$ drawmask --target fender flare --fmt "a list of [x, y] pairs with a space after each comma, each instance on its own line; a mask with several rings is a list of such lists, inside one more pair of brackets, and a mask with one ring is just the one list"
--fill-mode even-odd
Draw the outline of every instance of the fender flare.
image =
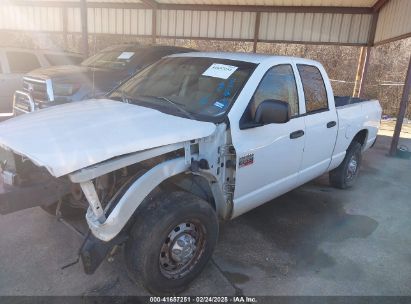
[[174, 159], [170, 160], [161, 163], [152, 168], [132, 183], [127, 190], [119, 200], [117, 204], [104, 222], [100, 222], [98, 217], [94, 213], [91, 208], [88, 208], [86, 218], [88, 224], [94, 236], [103, 241], [108, 242], [118, 235], [127, 223], [136, 210], [151, 191], [157, 187], [163, 181], [171, 177], [189, 170], [190, 164], [184, 157]]

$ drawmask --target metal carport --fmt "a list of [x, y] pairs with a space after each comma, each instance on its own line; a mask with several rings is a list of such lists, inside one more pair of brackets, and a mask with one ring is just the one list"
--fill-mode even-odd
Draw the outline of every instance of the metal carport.
[[[84, 55], [88, 54], [88, 34], [131, 35], [151, 39], [154, 44], [158, 38], [215, 40], [230, 41], [245, 41], [253, 43], [253, 51], [257, 51], [258, 42], [333, 45], [347, 45], [361, 47], [354, 95], [362, 95], [364, 88], [363, 84], [368, 70], [370, 54], [374, 46], [405, 38], [411, 37], [411, 1], [407, 0], [186, 0], [68, 0], [64, 1], [50, 0], [2, 0], [0, 6], [0, 30], [27, 31], [37, 31], [55, 33], [61, 33], [63, 37], [69, 33], [82, 33], [82, 47]], [[395, 155], [408, 102], [411, 83], [411, 58], [410, 60], [389, 155]]]

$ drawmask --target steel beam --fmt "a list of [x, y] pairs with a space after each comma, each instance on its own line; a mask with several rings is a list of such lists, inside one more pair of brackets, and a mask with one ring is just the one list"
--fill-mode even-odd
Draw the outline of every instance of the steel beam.
[[82, 49], [83, 57], [86, 58], [88, 57], [89, 53], [88, 35], [87, 12], [87, 0], [81, 0], [80, 5], [81, 15], [81, 19], [82, 39]]
[[158, 7], [158, 3], [154, 0], [140, 0], [142, 3], [154, 9], [156, 9]]
[[[173, 10], [198, 10], [202, 11], [206, 10], [217, 11], [231, 11], [254, 12], [282, 12], [305, 13], [330, 13], [353, 14], [373, 14], [373, 7], [349, 7], [327, 6], [275, 6], [253, 5], [222, 5], [190, 4], [176, 4], [158, 3], [154, 0], [142, 0], [143, 3], [129, 3], [107, 2], [102, 3], [94, 2], [87, 4], [91, 7], [122, 8], [127, 8], [146, 7], [152, 8], [154, 4], [158, 9]], [[68, 1], [47, 1], [41, 0], [37, 1], [17, 0], [13, 0], [7, 3], [17, 5], [32, 6], [55, 7], [80, 7], [79, 3]]]
[[378, 0], [374, 5], [372, 8], [374, 12], [376, 12], [380, 11], [382, 7], [386, 5], [390, 0]]
[[253, 51], [255, 54], [257, 50], [257, 46], [259, 35], [260, 24], [261, 14], [262, 13], [258, 12], [256, 13], [256, 17], [254, 29], [254, 36], [253, 47]]
[[279, 12], [302, 13], [329, 13], [352, 14], [372, 14], [373, 12], [372, 7], [355, 7], [321, 6], [275, 6], [253, 5], [218, 5], [196, 4], [173, 4], [159, 3], [158, 9], [171, 10], [183, 10], [206, 11], [230, 11], [253, 12]]
[[411, 37], [411, 32], [409, 33], [403, 34], [398, 36], [383, 40], [382, 40], [378, 42], [374, 43], [374, 46], [378, 46], [389, 43], [400, 40], [404, 39], [409, 38]]
[[67, 28], [68, 22], [68, 16], [67, 9], [68, 8], [64, 7], [62, 9], [62, 24], [63, 40], [64, 50], [67, 51], [68, 49], [68, 38], [67, 40], [68, 32]]
[[152, 43], [155, 44], [156, 44], [157, 30], [157, 8], [153, 8], [152, 11]]
[[373, 46], [374, 44], [374, 43], [376, 32], [378, 21], [379, 16], [379, 12], [374, 12], [372, 15], [371, 25], [370, 28], [368, 38], [368, 46]]
[[390, 156], [394, 156], [396, 155], [401, 131], [403, 122], [407, 109], [409, 97], [411, 86], [411, 56], [410, 56], [408, 68], [404, 86], [403, 91], [402, 98], [400, 104], [399, 112], [398, 113], [394, 132], [389, 153]]
[[372, 47], [368, 46], [367, 48], [366, 46], [366, 52], [364, 65], [362, 75], [360, 84], [359, 89], [359, 96], [360, 98], [364, 98], [366, 78], [368, 74], [369, 64], [370, 64]]
[[371, 51], [372, 47], [366, 46], [368, 47], [362, 47], [361, 50], [358, 67], [357, 68], [357, 73], [356, 77], [354, 90], [353, 95], [353, 97], [359, 97], [363, 98], [364, 97], [365, 87], [366, 78], [369, 66]]

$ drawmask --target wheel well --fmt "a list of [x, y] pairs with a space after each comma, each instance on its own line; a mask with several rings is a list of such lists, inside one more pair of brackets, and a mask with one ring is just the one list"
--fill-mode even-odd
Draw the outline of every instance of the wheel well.
[[364, 129], [360, 131], [355, 135], [354, 139], [353, 137], [353, 141], [357, 142], [361, 144], [361, 146], [364, 146], [368, 134], [368, 130]]
[[156, 203], [158, 196], [173, 192], [177, 190], [183, 190], [188, 192], [202, 199], [211, 205], [213, 209], [217, 212], [216, 203], [210, 186], [208, 182], [204, 177], [184, 174], [178, 174], [167, 179], [162, 182], [150, 192], [147, 196], [137, 208], [134, 213], [130, 218], [127, 223], [123, 229], [124, 231], [128, 231], [132, 226], [138, 214], [145, 208], [149, 208], [149, 205]]
[[192, 194], [202, 199], [207, 202], [217, 211], [216, 203], [209, 183], [206, 178], [196, 175], [179, 174], [169, 179], [164, 182], [164, 186], [168, 187], [179, 188]]

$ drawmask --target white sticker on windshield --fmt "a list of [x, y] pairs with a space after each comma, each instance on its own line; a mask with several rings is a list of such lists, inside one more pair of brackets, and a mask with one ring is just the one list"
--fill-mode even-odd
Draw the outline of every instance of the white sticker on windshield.
[[229, 65], [213, 63], [202, 75], [205, 76], [215, 77], [217, 78], [226, 79], [232, 75], [238, 68], [239, 67]]
[[135, 53], [133, 52], [123, 52], [116, 58], [119, 59], [126, 59], [126, 60], [131, 58]]

